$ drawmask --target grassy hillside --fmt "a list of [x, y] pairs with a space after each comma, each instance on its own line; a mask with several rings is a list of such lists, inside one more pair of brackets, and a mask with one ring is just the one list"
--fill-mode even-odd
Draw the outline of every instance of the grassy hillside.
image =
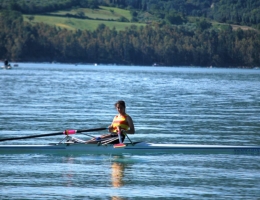
[[[97, 20], [81, 19], [62, 17], [45, 16], [39, 15], [34, 15], [34, 19], [29, 23], [40, 23], [40, 22], [59, 27], [68, 29], [69, 30], [79, 30], [77, 29], [95, 31], [99, 24], [104, 24], [108, 27], [112, 29], [114, 26], [118, 31], [123, 30], [127, 27], [134, 25], [139, 26], [145, 26], [145, 24], [138, 23], [120, 22], [115, 21]], [[29, 21], [30, 20], [26, 17], [30, 17], [28, 15], [24, 15], [24, 19], [25, 21]]]
[[[114, 26], [118, 31], [123, 30], [127, 27], [134, 25], [138, 26], [144, 26], [147, 24], [141, 23], [134, 23], [130, 22], [131, 16], [130, 11], [122, 9], [117, 8], [107, 7], [101, 6], [100, 9], [77, 8], [66, 10], [60, 10], [62, 11], [47, 13], [51, 15], [24, 15], [24, 20], [29, 22], [33, 24], [36, 23], [40, 23], [40, 22], [59, 27], [68, 29], [69, 30], [77, 30], [77, 29], [94, 31], [98, 26], [100, 24], [104, 24], [108, 27], [112, 29]], [[72, 17], [72, 15], [77, 16], [80, 14], [88, 19], [82, 19], [71, 17], [68, 17], [68, 13]], [[120, 22], [121, 17], [127, 19], [129, 22]], [[32, 17], [31, 19], [30, 21], [30, 17]], [[54, 15], [56, 16], [49, 16]]]
[[[117, 31], [123, 30], [127, 27], [134, 25], [138, 27], [146, 25], [145, 21], [148, 22], [157, 21], [157, 22], [161, 21], [157, 19], [156, 16], [149, 14], [146, 12], [140, 14], [139, 20], [143, 22], [131, 22], [132, 15], [129, 10], [112, 7], [100, 6], [99, 9], [81, 8], [74, 8], [52, 12], [40, 15], [37, 14], [33, 15], [24, 15], [24, 20], [29, 22], [33, 24], [38, 23], [44, 23], [61, 28], [65, 28], [69, 30], [85, 30], [94, 31], [100, 24], [104, 24], [111, 29], [115, 27]], [[194, 17], [190, 16], [186, 18], [188, 23], [181, 24], [185, 28], [195, 30], [197, 26], [197, 22], [201, 20], [205, 20], [212, 24], [212, 29], [225, 29], [230, 25], [225, 23], [221, 23], [202, 17]], [[235, 29], [240, 28], [245, 30], [254, 29], [247, 26], [231, 25]]]
[[85, 14], [83, 15], [92, 19], [114, 20], [118, 20], [121, 18], [119, 17], [124, 17], [130, 21], [131, 21], [131, 15], [129, 10], [126, 10], [118, 8], [114, 8], [110, 7], [100, 6], [100, 9], [81, 8], [72, 9], [68, 10], [64, 10], [56, 12], [51, 12], [50, 14], [62, 15], [63, 16], [67, 14], [77, 15], [79, 12], [83, 12]]

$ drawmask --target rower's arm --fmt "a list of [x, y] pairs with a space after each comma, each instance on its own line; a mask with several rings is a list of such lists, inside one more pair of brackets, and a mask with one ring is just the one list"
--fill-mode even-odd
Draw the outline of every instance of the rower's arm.
[[134, 134], [135, 133], [135, 129], [133, 121], [131, 117], [129, 116], [127, 116], [127, 121], [129, 126], [129, 130], [125, 131], [124, 132], [128, 134]]
[[114, 133], [113, 130], [113, 123], [115, 119], [116, 116], [115, 116], [111, 124], [108, 128], [108, 132], [113, 133]]

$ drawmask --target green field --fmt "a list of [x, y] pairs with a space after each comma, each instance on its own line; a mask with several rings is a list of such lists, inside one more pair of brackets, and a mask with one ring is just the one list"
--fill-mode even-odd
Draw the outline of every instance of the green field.
[[66, 10], [55, 12], [51, 12], [50, 14], [62, 15], [71, 14], [75, 15], [80, 12], [84, 13], [85, 16], [90, 18], [93, 19], [113, 20], [117, 20], [121, 17], [124, 17], [130, 21], [131, 21], [131, 16], [130, 11], [122, 9], [109, 7], [100, 6], [100, 9], [79, 8], [75, 9]]
[[[127, 27], [134, 25], [138, 27], [147, 25], [143, 23], [122, 22], [116, 21], [110, 21], [113, 20], [117, 20], [124, 17], [130, 21], [131, 19], [131, 15], [129, 11], [117, 8], [109, 7], [105, 7], [101, 6], [100, 9], [94, 9], [82, 8], [66, 10], [50, 13], [51, 14], [60, 15], [60, 17], [56, 16], [40, 15], [24, 15], [24, 20], [29, 22], [33, 24], [42, 22], [43, 23], [62, 28], [65, 28], [69, 30], [88, 30], [93, 31], [97, 28], [99, 24], [104, 24], [111, 29], [115, 27], [117, 31], [123, 30]], [[91, 18], [92, 19], [81, 19], [70, 17], [66, 17], [66, 14], [70, 14], [75, 15], [80, 12], [84, 12], [84, 16]], [[35, 17], [31, 21], [27, 18], [31, 16]]]

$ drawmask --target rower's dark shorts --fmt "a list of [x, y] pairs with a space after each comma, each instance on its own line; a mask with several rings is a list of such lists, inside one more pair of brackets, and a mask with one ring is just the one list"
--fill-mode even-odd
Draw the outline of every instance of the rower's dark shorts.
[[[118, 134], [114, 133], [116, 134], [111, 133], [113, 134], [110, 134], [111, 138], [117, 137], [118, 139]], [[115, 140], [112, 142], [110, 143], [113, 144], [118, 144], [119, 143], [119, 139]], [[126, 135], [122, 134], [121, 135], [122, 142], [124, 142], [125, 136]]]

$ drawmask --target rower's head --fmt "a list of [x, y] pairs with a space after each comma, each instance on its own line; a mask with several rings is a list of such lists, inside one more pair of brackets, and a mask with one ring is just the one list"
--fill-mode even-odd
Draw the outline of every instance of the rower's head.
[[124, 113], [125, 111], [126, 105], [125, 107], [125, 102], [122, 100], [120, 100], [115, 103], [115, 107], [119, 113]]

